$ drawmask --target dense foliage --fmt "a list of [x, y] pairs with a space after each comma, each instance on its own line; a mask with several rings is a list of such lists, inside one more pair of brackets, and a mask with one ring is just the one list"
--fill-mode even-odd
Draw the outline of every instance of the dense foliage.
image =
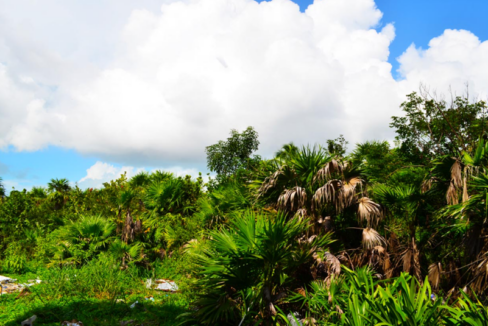
[[[450, 104], [413, 92], [402, 105], [405, 116], [393, 118], [391, 125], [397, 133], [395, 146], [385, 141], [369, 141], [358, 144], [349, 152], [343, 136], [315, 145], [299, 146], [287, 143], [269, 160], [253, 154], [259, 146], [258, 133], [251, 127], [240, 133], [234, 129], [228, 139], [206, 148], [209, 169], [217, 174], [205, 183], [203, 178], [177, 177], [167, 172], [140, 173], [129, 179], [124, 175], [98, 189], [81, 189], [64, 179], [53, 179], [47, 186], [6, 193], [0, 181], [0, 269], [3, 274], [41, 275], [50, 281], [36, 288], [26, 298], [47, 298], [53, 302], [69, 297], [79, 300], [115, 300], [145, 293], [140, 280], [153, 277], [177, 279], [183, 289], [178, 300], [161, 299], [164, 307], [177, 301], [178, 313], [166, 312], [182, 324], [225, 325], [329, 325], [487, 325], [486, 292], [488, 288], [488, 154], [486, 104], [481, 101], [472, 103], [465, 97], [454, 98]], [[86, 276], [92, 281], [83, 283], [69, 273]], [[30, 299], [31, 310], [36, 312], [41, 308]], [[149, 321], [159, 320], [157, 315], [147, 317]], [[16, 307], [14, 300], [9, 298], [9, 307]], [[86, 323], [97, 323], [85, 315]], [[95, 278], [96, 268], [104, 271]], [[118, 311], [115, 304], [107, 308]], [[108, 325], [117, 321], [103, 321]]]

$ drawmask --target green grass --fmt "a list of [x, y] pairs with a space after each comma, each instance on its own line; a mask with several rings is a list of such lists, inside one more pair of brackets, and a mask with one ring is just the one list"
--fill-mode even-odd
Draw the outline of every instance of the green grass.
[[[167, 260], [158, 264], [151, 270], [133, 267], [123, 271], [109, 259], [101, 259], [87, 263], [82, 268], [66, 267], [41, 268], [21, 275], [3, 274], [16, 279], [21, 283], [25, 283], [30, 279], [40, 278], [43, 282], [33, 286], [23, 295], [16, 293], [0, 296], [0, 325], [18, 325], [24, 320], [34, 315], [39, 316], [35, 325], [59, 325], [63, 321], [76, 319], [83, 322], [85, 326], [92, 325], [120, 325], [121, 321], [134, 321], [133, 325], [176, 325], [180, 322], [176, 319], [180, 314], [188, 312], [189, 302], [189, 295], [187, 291], [180, 293], [168, 293], [146, 288], [144, 281], [148, 278], [170, 278], [175, 280], [180, 287], [185, 288], [186, 277], [179, 276], [177, 272], [178, 263], [173, 260]], [[133, 308], [129, 307], [136, 301], [140, 302]], [[146, 299], [152, 296], [155, 300]]]
[[[181, 294], [164, 294], [154, 296], [155, 302], [147, 300], [142, 296], [133, 295], [125, 302], [117, 303], [111, 300], [94, 298], [66, 297], [45, 301], [35, 295], [30, 295], [16, 300], [17, 294], [2, 296], [0, 300], [0, 325], [14, 325], [18, 326], [20, 322], [34, 315], [39, 316], [36, 325], [60, 325], [61, 321], [77, 319], [81, 321], [86, 325], [120, 325], [121, 321], [134, 320], [137, 325], [143, 324], [162, 325], [174, 325], [178, 324], [177, 316], [187, 311], [188, 303]], [[131, 304], [137, 300], [141, 303], [130, 309]]]

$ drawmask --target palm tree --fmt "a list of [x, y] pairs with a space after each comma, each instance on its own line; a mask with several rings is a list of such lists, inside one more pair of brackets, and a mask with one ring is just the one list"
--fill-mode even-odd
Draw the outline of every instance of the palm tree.
[[299, 148], [292, 142], [283, 145], [282, 148], [275, 153], [275, 158], [279, 160], [285, 161], [290, 159], [299, 152]]
[[103, 250], [108, 249], [109, 244], [113, 241], [115, 226], [112, 222], [100, 216], [82, 216], [79, 220], [71, 222], [59, 229], [55, 231], [55, 237], [58, 241], [53, 260], [51, 265], [57, 264], [74, 263], [79, 264], [86, 260], [91, 258]]
[[48, 183], [48, 187], [49, 197], [54, 203], [54, 210], [58, 210], [61, 209], [68, 199], [68, 195], [71, 188], [67, 179], [63, 178], [61, 179], [53, 179]]
[[469, 185], [472, 195], [464, 202], [458, 204], [445, 207], [440, 214], [440, 218], [454, 218], [456, 222], [452, 227], [452, 233], [460, 233], [463, 237], [462, 241], [464, 244], [464, 265], [470, 267], [470, 272], [468, 276], [468, 285], [470, 285], [476, 290], [480, 292], [488, 289], [488, 242], [485, 237], [488, 232], [488, 174], [480, 174], [479, 176], [473, 177]]
[[370, 200], [366, 195], [362, 179], [358, 176], [357, 172], [351, 164], [336, 157], [329, 156], [326, 150], [321, 147], [313, 147], [307, 146], [296, 152], [290, 154], [285, 161], [277, 163], [278, 169], [262, 181], [258, 181], [258, 197], [266, 201], [269, 205], [290, 215], [297, 214], [310, 220], [314, 225], [312, 231], [317, 234], [321, 230], [327, 232], [331, 230], [331, 217], [341, 213], [353, 207], [360, 222], [368, 228], [375, 226], [383, 215], [379, 205]]
[[298, 218], [289, 219], [283, 214], [272, 216], [247, 212], [231, 221], [231, 229], [214, 230], [210, 233], [209, 248], [195, 257], [203, 277], [197, 281], [204, 291], [198, 295], [195, 305], [200, 307], [192, 316], [207, 325], [223, 325], [228, 324], [237, 325], [244, 320], [249, 321], [252, 317], [245, 314], [251, 311], [266, 321], [270, 321], [274, 319], [289, 290], [302, 286], [300, 268], [312, 263], [314, 253], [327, 248], [332, 241], [329, 234], [302, 241], [296, 241], [310, 227], [307, 222]]
[[[391, 186], [383, 184], [377, 184], [372, 190], [375, 199], [383, 206], [388, 208], [387, 213], [387, 217], [390, 221], [389, 225], [396, 225], [399, 230], [406, 231], [407, 236], [404, 240], [403, 247], [398, 245], [398, 240], [394, 231], [390, 229], [391, 235], [389, 246], [390, 251], [397, 260], [397, 265], [391, 268], [401, 265], [404, 272], [408, 272], [412, 275], [416, 276], [418, 280], [422, 280], [420, 265], [420, 255], [422, 251], [417, 234], [417, 230], [420, 226], [427, 227], [421, 223], [427, 223], [427, 218], [432, 212], [428, 205], [434, 201], [438, 193], [435, 189], [423, 191], [414, 185], [405, 185]], [[423, 232], [422, 237], [430, 237], [430, 235]], [[428, 241], [423, 240], [422, 243], [428, 243]]]
[[65, 193], [71, 190], [71, 185], [70, 187], [69, 182], [66, 178], [56, 179], [58, 178], [54, 179], [50, 179], [52, 180], [48, 183], [48, 191], [52, 193], [53, 192], [58, 192]]

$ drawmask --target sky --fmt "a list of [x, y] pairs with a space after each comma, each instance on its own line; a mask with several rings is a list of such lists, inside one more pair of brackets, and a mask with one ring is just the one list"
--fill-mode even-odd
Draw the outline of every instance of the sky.
[[421, 83], [442, 95], [450, 89], [462, 95], [468, 82], [473, 98], [486, 100], [488, 88], [488, 22], [483, 15], [488, 11], [488, 1], [419, 0], [277, 0], [258, 2], [251, 0], [99, 0], [70, 1], [60, 0], [0, 0], [0, 175], [7, 190], [44, 185], [52, 178], [66, 178], [83, 188], [96, 187], [124, 172], [130, 176], [144, 170], [165, 169], [178, 175], [206, 173], [205, 147], [227, 137], [231, 129], [243, 130], [252, 124], [260, 135], [260, 154], [267, 158], [284, 143], [319, 144], [343, 134], [352, 144], [369, 140], [392, 140], [395, 134], [388, 126], [392, 115], [402, 115], [399, 106], [407, 94], [418, 89]]

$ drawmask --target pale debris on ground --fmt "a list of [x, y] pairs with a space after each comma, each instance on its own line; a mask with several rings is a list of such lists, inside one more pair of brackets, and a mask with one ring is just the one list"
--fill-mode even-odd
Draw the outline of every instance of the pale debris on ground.
[[174, 292], [178, 291], [178, 287], [176, 283], [174, 281], [166, 279], [156, 279], [153, 283], [152, 279], [147, 279], [146, 284], [147, 289], [153, 288], [152, 289], [164, 291], [169, 292]]
[[37, 279], [38, 280], [29, 280], [30, 283], [24, 284], [18, 284], [16, 279], [12, 279], [12, 278], [0, 275], [0, 295], [21, 291], [25, 288], [32, 286], [36, 284], [41, 283], [41, 280]]

